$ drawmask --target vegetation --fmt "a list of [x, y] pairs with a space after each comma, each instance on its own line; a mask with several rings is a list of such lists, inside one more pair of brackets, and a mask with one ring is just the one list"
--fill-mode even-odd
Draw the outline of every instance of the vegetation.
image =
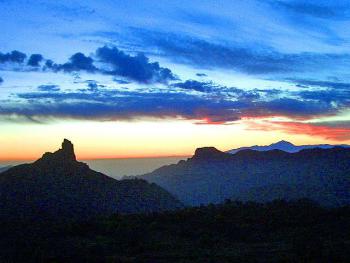
[[0, 236], [1, 243], [0, 262], [159, 262], [346, 262], [350, 257], [350, 207], [334, 208], [323, 208], [308, 200], [302, 200], [290, 202], [282, 201], [274, 201], [266, 204], [233, 202], [228, 200], [223, 204], [188, 208], [176, 211], [144, 214], [120, 215], [87, 221], [37, 223], [33, 222], [2, 222]]

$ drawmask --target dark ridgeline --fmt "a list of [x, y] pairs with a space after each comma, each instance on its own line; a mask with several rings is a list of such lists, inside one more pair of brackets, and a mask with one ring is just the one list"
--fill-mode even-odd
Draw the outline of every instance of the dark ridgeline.
[[164, 188], [188, 205], [196, 205], [221, 202], [228, 198], [249, 201], [265, 202], [277, 199], [290, 199], [308, 198], [326, 206], [341, 206], [350, 204], [350, 148], [336, 147], [328, 149], [305, 149], [295, 153], [290, 153], [278, 150], [264, 151], [242, 150], [235, 154], [224, 153], [212, 147], [198, 148], [193, 157], [185, 161], [181, 161], [177, 164], [162, 167], [150, 173], [138, 177], [157, 184]]
[[0, 220], [10, 220], [35, 219], [39, 220], [52, 219], [85, 219], [98, 216], [106, 216], [116, 213], [132, 213], [160, 211], [182, 207], [181, 203], [163, 189], [154, 184], [150, 184], [143, 180], [116, 180], [101, 173], [91, 170], [87, 164], [77, 161], [74, 153], [73, 144], [65, 138], [61, 149], [53, 153], [45, 153], [42, 158], [33, 163], [16, 166], [0, 174]]

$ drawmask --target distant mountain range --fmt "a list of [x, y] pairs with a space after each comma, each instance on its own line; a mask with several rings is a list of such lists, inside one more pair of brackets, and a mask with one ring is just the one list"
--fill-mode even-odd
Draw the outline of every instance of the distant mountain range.
[[269, 145], [263, 146], [257, 146], [259, 145], [238, 148], [227, 151], [229, 153], [234, 154], [242, 150], [246, 150], [248, 149], [258, 151], [262, 151], [279, 150], [287, 152], [292, 153], [298, 152], [305, 149], [312, 149], [316, 148], [327, 149], [338, 147], [350, 148], [350, 145], [343, 144], [337, 145], [324, 144], [312, 145], [300, 145], [298, 146], [291, 143], [287, 141], [282, 140], [280, 141]]
[[158, 186], [139, 179], [118, 181], [101, 173], [91, 170], [88, 165], [77, 161], [74, 152], [73, 144], [69, 140], [64, 140], [62, 148], [53, 153], [45, 153], [42, 158], [31, 164], [26, 164], [15, 166], [0, 174], [0, 219], [4, 220], [37, 219], [84, 219], [99, 216], [106, 216], [116, 213], [127, 213], [150, 212], [170, 210], [182, 207], [181, 203], [165, 190]]
[[[328, 149], [317, 148], [305, 149], [292, 153], [280, 150], [257, 151], [249, 149], [240, 151], [235, 154], [222, 152], [212, 147], [198, 148], [193, 157], [175, 164], [162, 167], [150, 173], [138, 177], [156, 183], [167, 190], [188, 205], [196, 205], [212, 203], [219, 203], [227, 199], [238, 199], [244, 201], [253, 201], [264, 202], [276, 199], [290, 199], [308, 198], [326, 206], [339, 206], [350, 204], [350, 148], [338, 147], [332, 147]], [[283, 142], [278, 145], [289, 146]], [[283, 147], [286, 151], [289, 147]]]

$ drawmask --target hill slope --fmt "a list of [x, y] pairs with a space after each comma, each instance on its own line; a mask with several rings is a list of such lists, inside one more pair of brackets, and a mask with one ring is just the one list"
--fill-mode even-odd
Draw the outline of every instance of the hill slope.
[[37, 219], [56, 218], [80, 218], [109, 215], [113, 213], [127, 213], [159, 211], [181, 207], [181, 203], [167, 192], [154, 184], [150, 184], [143, 180], [126, 180], [118, 181], [98, 172], [93, 171], [86, 164], [77, 161], [74, 152], [73, 145], [66, 139], [62, 144], [62, 148], [54, 153], [45, 153], [42, 158], [33, 163], [16, 166], [0, 174], [0, 218], [13, 219], [33, 218]]
[[11, 168], [13, 166], [4, 166], [0, 167], [0, 173], [1, 173]]
[[278, 198], [287, 199], [308, 198], [328, 206], [336, 206], [350, 204], [350, 149], [338, 147], [329, 149], [309, 149], [294, 153], [289, 153], [277, 150], [263, 152], [244, 150], [234, 154], [225, 153], [211, 147], [197, 149], [194, 156], [186, 161], [181, 161], [177, 164], [161, 167], [153, 172], [139, 177], [151, 182], [155, 182], [176, 196], [185, 203], [191, 205], [196, 205], [221, 202], [227, 198], [264, 202]]

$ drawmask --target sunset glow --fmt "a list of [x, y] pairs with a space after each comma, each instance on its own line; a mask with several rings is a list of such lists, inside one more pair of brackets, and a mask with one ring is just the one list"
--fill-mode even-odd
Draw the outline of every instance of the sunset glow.
[[[318, 144], [326, 141], [330, 143], [349, 142], [349, 140], [339, 140], [342, 136], [346, 138], [349, 133], [342, 128], [333, 128], [303, 124], [296, 124], [289, 122], [280, 122], [268, 120], [245, 120], [229, 125], [202, 125], [194, 124], [190, 121], [172, 120], [160, 120], [156, 121], [122, 122], [65, 121], [59, 121], [49, 124], [26, 124], [26, 129], [31, 131], [27, 135], [23, 129], [23, 124], [10, 123], [2, 126], [2, 135], [0, 143], [5, 150], [0, 152], [0, 160], [34, 160], [40, 157], [43, 152], [54, 151], [64, 138], [69, 138], [75, 142], [77, 157], [82, 160], [87, 159], [124, 158], [137, 158], [171, 156], [191, 156], [197, 147], [214, 146], [223, 151], [243, 146], [256, 144], [265, 145], [284, 139], [297, 144]], [[326, 135], [328, 139], [324, 140]]]
[[0, 160], [33, 160], [41, 156], [42, 152], [55, 150], [64, 137], [75, 142], [77, 154], [80, 159], [189, 156], [200, 146], [214, 146], [223, 151], [242, 146], [265, 145], [283, 139], [298, 144], [331, 143], [350, 143], [350, 79], [348, 71], [350, 65], [348, 23], [347, 9], [345, 3], [303, 3], [278, 1], [190, 1], [184, 9], [182, 1], [161, 2], [139, 0], [137, 6], [125, 1], [70, 1], [30, 3], [26, 1], [0, 1], [1, 37], [0, 54]]

